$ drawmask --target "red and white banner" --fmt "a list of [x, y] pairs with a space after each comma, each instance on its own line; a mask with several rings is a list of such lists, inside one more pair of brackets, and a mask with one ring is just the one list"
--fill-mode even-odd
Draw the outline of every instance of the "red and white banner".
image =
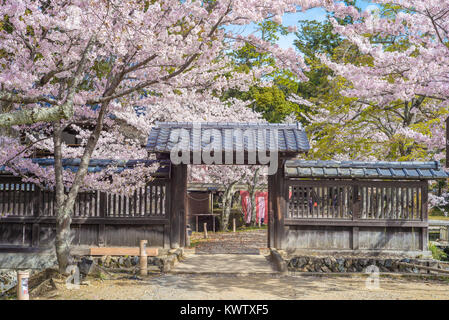
[[[256, 211], [256, 222], [261, 221], [261, 224], [268, 224], [268, 192], [259, 191], [255, 193]], [[242, 202], [242, 206], [244, 214], [244, 220], [247, 224], [251, 222], [251, 203], [248, 191], [240, 191], [241, 198]]]

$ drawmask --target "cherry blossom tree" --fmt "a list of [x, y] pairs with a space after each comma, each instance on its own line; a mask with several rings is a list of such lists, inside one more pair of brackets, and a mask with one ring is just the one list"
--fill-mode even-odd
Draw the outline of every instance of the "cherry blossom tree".
[[[227, 231], [229, 226], [229, 222], [232, 206], [232, 199], [236, 189], [237, 185], [242, 184], [253, 186], [253, 183], [257, 184], [264, 180], [260, 176], [260, 167], [255, 165], [245, 166], [219, 165], [221, 166], [211, 165], [193, 165], [189, 167], [189, 182], [213, 183], [218, 184], [224, 187], [224, 193], [222, 199], [222, 211], [219, 217], [220, 229], [222, 231]], [[255, 216], [255, 209], [254, 211], [254, 218]]]
[[[330, 18], [335, 31], [345, 38], [363, 54], [369, 58], [366, 63], [357, 64], [336, 62], [326, 55], [321, 56], [322, 60], [338, 75], [349, 81], [351, 85], [341, 92], [347, 96], [356, 98], [364, 104], [364, 108], [381, 107], [392, 109], [392, 105], [401, 105], [402, 107], [398, 115], [404, 125], [397, 130], [428, 145], [429, 155], [441, 159], [440, 151], [443, 134], [443, 126], [441, 121], [435, 120], [448, 113], [449, 84], [448, 73], [449, 52], [448, 45], [449, 19], [449, 1], [423, 0], [377, 0], [372, 1], [382, 6], [382, 10], [373, 12], [361, 11], [341, 3], [329, 5], [328, 9], [334, 11], [334, 18]], [[342, 18], [351, 16], [355, 23], [342, 25], [337, 22], [336, 18]], [[429, 122], [425, 133], [421, 125], [415, 126], [419, 117], [423, 118], [421, 122]]]
[[[372, 12], [358, 10], [343, 3], [328, 4], [327, 9], [335, 14], [330, 18], [335, 32], [339, 34], [363, 55], [369, 58], [363, 63], [355, 63], [348, 61], [337, 61], [328, 55], [322, 55], [320, 59], [338, 75], [350, 83], [341, 93], [358, 101], [357, 106], [361, 113], [378, 112], [370, 117], [376, 120], [359, 132], [363, 134], [373, 129], [383, 135], [384, 144], [393, 141], [400, 136], [403, 149], [400, 155], [412, 158], [443, 160], [445, 147], [444, 119], [448, 116], [449, 80], [447, 76], [449, 57], [448, 41], [449, 23], [449, 1], [441, 0], [373, 0], [380, 6], [380, 10]], [[437, 196], [429, 194], [430, 206], [439, 207], [447, 204], [447, 192]], [[347, 24], [336, 20], [351, 17], [353, 23]]]
[[261, 220], [257, 221], [257, 206], [256, 193], [257, 189], [264, 185], [267, 186], [268, 181], [268, 177], [267, 168], [265, 167], [253, 165], [249, 167], [249, 171], [248, 169], [243, 176], [243, 183], [246, 185], [249, 195], [248, 201], [251, 203], [250, 206], [251, 210], [250, 215], [251, 219], [250, 221], [250, 225], [255, 226], [259, 224]]
[[433, 98], [443, 101], [448, 100], [448, 82], [447, 78], [448, 58], [447, 37], [449, 30], [449, 2], [433, 0], [376, 0], [372, 2], [388, 6], [382, 15], [377, 10], [373, 13], [366, 11], [361, 12], [340, 2], [332, 6], [336, 18], [352, 17], [357, 23], [341, 25], [332, 17], [333, 29], [356, 45], [361, 52], [372, 57], [372, 65], [358, 65], [333, 63], [324, 57], [328, 65], [340, 75], [352, 82], [354, 88], [346, 90], [347, 95], [368, 99], [384, 105], [398, 100], [411, 101], [417, 97]]
[[[0, 8], [0, 103], [0, 127], [11, 127], [29, 138], [27, 146], [20, 144], [17, 138], [2, 138], [1, 164], [16, 173], [33, 172], [33, 179], [45, 178], [53, 184], [56, 194], [57, 220], [56, 250], [60, 271], [64, 272], [70, 258], [70, 223], [75, 199], [80, 189], [101, 180], [101, 175], [89, 175], [87, 171], [91, 156], [104, 155], [133, 158], [145, 156], [138, 144], [122, 134], [121, 129], [127, 122], [140, 122], [135, 106], [165, 106], [176, 100], [186, 90], [199, 97], [203, 94], [209, 97], [219, 96], [222, 91], [235, 87], [242, 90], [271, 70], [256, 69], [247, 74], [235, 72], [225, 52], [250, 41], [258, 50], [268, 51], [274, 56], [280, 68], [288, 68], [301, 78], [305, 65], [300, 55], [291, 50], [283, 50], [254, 36], [245, 37], [233, 34], [223, 27], [232, 24], [243, 25], [269, 18], [279, 21], [283, 13], [316, 4], [320, 1], [266, 1], [262, 3], [256, 0], [234, 1], [179, 1], [175, 0], [153, 1], [75, 0], [62, 2], [31, 0], [5, 0]], [[54, 154], [55, 168], [41, 168], [25, 158], [33, 147], [46, 145]], [[76, 150], [64, 145], [62, 137], [64, 130], [70, 127], [77, 131], [83, 145]], [[78, 170], [73, 173], [62, 169], [62, 157], [78, 156], [81, 160]], [[138, 124], [139, 132], [145, 133], [146, 124]], [[116, 180], [124, 183], [130, 181], [122, 177]], [[150, 111], [145, 110], [145, 117], [150, 117]], [[17, 155], [25, 159], [17, 161]]]

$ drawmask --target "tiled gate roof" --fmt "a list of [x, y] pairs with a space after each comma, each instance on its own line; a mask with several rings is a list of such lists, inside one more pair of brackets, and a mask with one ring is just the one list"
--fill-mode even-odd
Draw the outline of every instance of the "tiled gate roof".
[[[179, 134], [183, 134], [189, 138], [190, 145], [186, 146], [190, 152], [194, 150], [193, 145], [193, 141], [201, 141], [201, 149], [210, 144], [215, 144], [213, 149], [218, 150], [246, 151], [253, 150], [257, 145], [257, 150], [263, 148], [268, 151], [273, 147], [274, 137], [270, 132], [278, 132], [277, 138], [278, 152], [291, 153], [296, 153], [307, 152], [310, 148], [306, 133], [300, 124], [281, 124], [259, 123], [229, 123], [207, 122], [200, 123], [178, 122], [157, 122], [155, 127], [151, 131], [148, 139], [147, 148], [148, 152], [161, 153], [169, 153], [179, 140], [178, 139]], [[235, 138], [240, 133], [244, 133], [245, 138], [241, 139]], [[260, 133], [263, 129], [268, 129], [264, 133]], [[214, 141], [214, 137], [219, 137], [218, 141]], [[196, 125], [200, 125], [199, 129], [195, 130]]]
[[387, 162], [383, 161], [375, 162], [353, 161], [325, 161], [315, 160], [311, 161], [297, 160], [291, 160], [285, 162], [285, 176], [289, 177], [306, 178], [337, 178], [396, 179], [415, 179], [445, 179], [449, 178], [449, 174], [442, 169], [437, 161], [427, 162]]
[[[135, 167], [137, 165], [150, 166], [156, 163], [160, 165], [159, 166], [154, 175], [160, 177], [168, 177], [169, 175], [170, 160], [150, 160], [146, 159], [128, 160], [93, 159], [89, 160], [88, 172], [99, 172], [109, 167], [114, 168], [114, 172], [121, 172], [124, 170]], [[81, 162], [81, 158], [62, 159], [62, 165], [64, 169], [70, 170], [73, 172], [77, 172]], [[55, 162], [54, 158], [31, 158], [32, 162], [42, 167], [54, 166]], [[9, 174], [4, 166], [0, 166], [0, 175], [4, 174], [5, 175]]]

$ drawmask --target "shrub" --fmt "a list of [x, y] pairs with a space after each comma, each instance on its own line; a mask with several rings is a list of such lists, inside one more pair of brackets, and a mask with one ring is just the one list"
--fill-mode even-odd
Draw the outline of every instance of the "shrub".
[[429, 248], [432, 253], [432, 257], [437, 260], [444, 261], [444, 260], [448, 260], [448, 257], [446, 253], [435, 245], [435, 244], [430, 243], [429, 246]]

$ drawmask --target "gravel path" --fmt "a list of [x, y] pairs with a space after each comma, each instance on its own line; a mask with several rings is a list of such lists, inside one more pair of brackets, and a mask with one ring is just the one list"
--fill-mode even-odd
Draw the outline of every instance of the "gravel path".
[[443, 282], [420, 280], [380, 278], [380, 289], [367, 289], [365, 285], [366, 277], [345, 277], [285, 276], [281, 277], [261, 276], [239, 276], [173, 275], [168, 274], [155, 276], [144, 280], [135, 280], [121, 279], [117, 280], [93, 281], [87, 286], [81, 286], [79, 290], [68, 290], [64, 287], [56, 291], [51, 291], [36, 299], [97, 299], [126, 299], [167, 300], [174, 299], [178, 300], [193, 299], [205, 300], [210, 299], [229, 299], [233, 300], [248, 299], [260, 299], [264, 300], [277, 299], [309, 299], [316, 300], [337, 299], [341, 300], [360, 299], [449, 299], [449, 284]]
[[265, 275], [278, 273], [275, 266], [272, 265], [267, 256], [257, 254], [186, 254], [182, 262], [178, 264], [169, 272], [179, 274], [185, 273], [196, 274], [225, 274], [265, 274]]
[[263, 249], [267, 247], [267, 229], [255, 229], [257, 230], [241, 231], [235, 233], [231, 232], [215, 232], [217, 233], [209, 232], [208, 235], [208, 239], [203, 239], [203, 233], [194, 233], [192, 236], [191, 241], [197, 240], [201, 242], [195, 246], [196, 253], [215, 254], [225, 253], [246, 254], [259, 254], [259, 249]]

